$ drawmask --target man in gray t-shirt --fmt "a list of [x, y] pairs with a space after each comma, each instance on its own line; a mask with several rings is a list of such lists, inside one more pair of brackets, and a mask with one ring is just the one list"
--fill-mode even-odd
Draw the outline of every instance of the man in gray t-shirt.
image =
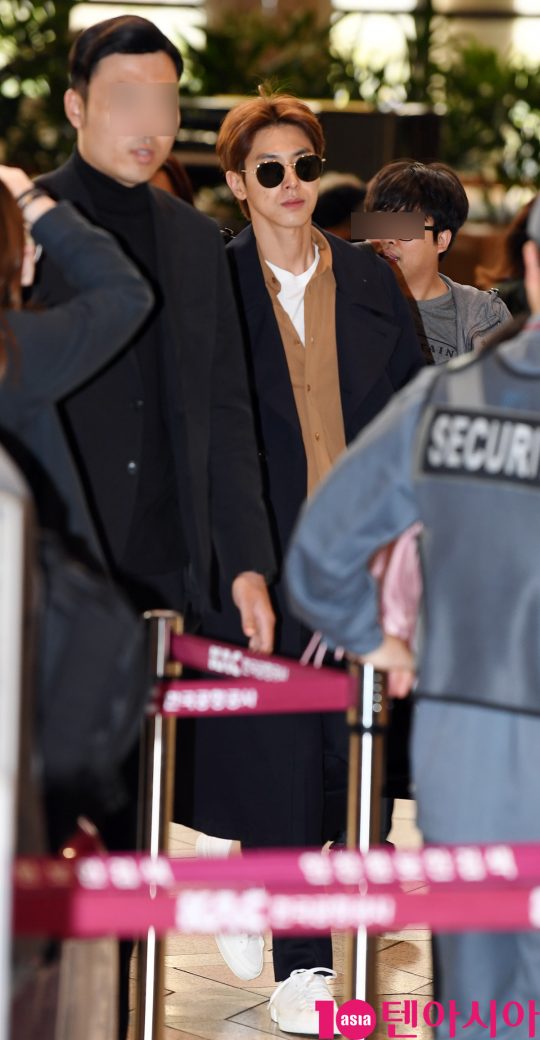
[[468, 200], [459, 178], [448, 166], [437, 162], [425, 164], [408, 160], [400, 160], [384, 166], [368, 185], [364, 208], [371, 213], [420, 213], [424, 218], [424, 227], [418, 238], [399, 238], [400, 229], [396, 229], [396, 237], [389, 237], [388, 218], [385, 222], [384, 236], [377, 240], [381, 253], [394, 268], [410, 302], [418, 336], [427, 359], [436, 364], [444, 363], [452, 357], [478, 348], [491, 330], [510, 318], [510, 313], [494, 289], [487, 292], [454, 282], [439, 272], [439, 263], [450, 247], [456, 234], [468, 215]]
[[441, 295], [428, 300], [416, 300], [408, 296], [416, 331], [424, 353], [430, 352], [430, 359], [436, 364], [444, 363], [457, 354], [457, 332], [456, 309], [451, 289], [449, 289]]

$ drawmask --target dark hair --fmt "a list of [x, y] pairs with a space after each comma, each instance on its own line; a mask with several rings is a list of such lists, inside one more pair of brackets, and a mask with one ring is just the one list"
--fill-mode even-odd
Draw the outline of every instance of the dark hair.
[[[223, 121], [217, 138], [216, 151], [223, 170], [240, 172], [251, 149], [255, 136], [259, 131], [281, 124], [296, 126], [306, 134], [315, 153], [322, 157], [324, 152], [324, 137], [321, 124], [308, 105], [291, 95], [274, 93], [267, 95], [264, 86], [259, 88], [260, 96], [241, 103], [228, 112]], [[244, 215], [249, 216], [249, 208], [243, 200], [238, 203]]]
[[386, 211], [392, 212], [405, 211], [420, 211], [433, 220], [435, 237], [440, 231], [451, 230], [451, 245], [456, 234], [467, 218], [469, 207], [467, 196], [460, 180], [451, 168], [440, 162], [423, 163], [406, 159], [396, 161], [384, 166], [369, 183], [364, 206], [367, 212]]
[[164, 172], [168, 178], [171, 185], [171, 193], [194, 206], [194, 198], [193, 187], [191, 181], [184, 165], [175, 155], [170, 154], [156, 173]]
[[534, 197], [519, 210], [498, 243], [499, 249], [498, 261], [491, 268], [480, 265], [476, 268], [475, 276], [476, 282], [480, 288], [489, 288], [495, 283], [507, 280], [514, 280], [523, 279], [524, 275], [523, 246], [529, 239], [527, 227], [529, 214], [536, 197]]
[[8, 360], [8, 353], [15, 345], [14, 336], [5, 320], [3, 312], [6, 309], [21, 309], [21, 274], [24, 255], [24, 227], [21, 212], [11, 193], [3, 182], [0, 182], [0, 239], [2, 246], [0, 253], [0, 379], [4, 376]]
[[101, 59], [114, 54], [145, 54], [163, 51], [172, 59], [180, 79], [183, 69], [183, 62], [179, 50], [161, 31], [156, 25], [147, 19], [136, 15], [123, 15], [117, 17], [101, 21], [91, 26], [80, 34], [72, 45], [69, 55], [69, 77], [70, 85], [84, 95], [96, 67]]
[[324, 229], [330, 229], [350, 219], [352, 212], [360, 210], [365, 199], [366, 189], [359, 179], [351, 175], [335, 174], [331, 172], [322, 177], [317, 203], [313, 215], [313, 221]]

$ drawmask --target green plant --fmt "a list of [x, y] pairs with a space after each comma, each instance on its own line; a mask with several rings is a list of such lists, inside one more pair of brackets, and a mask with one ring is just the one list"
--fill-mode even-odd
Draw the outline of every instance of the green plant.
[[308, 10], [292, 14], [285, 23], [262, 13], [238, 14], [232, 11], [227, 12], [218, 26], [206, 29], [206, 43], [203, 49], [188, 46], [184, 51], [188, 76], [187, 89], [191, 93], [211, 96], [218, 94], [253, 94], [261, 82], [268, 82], [299, 96], [332, 98], [339, 87], [348, 77], [343, 61], [330, 47], [330, 25], [318, 25], [315, 12]]
[[409, 75], [405, 86], [408, 101], [424, 103], [430, 97], [432, 76], [437, 73], [437, 66], [433, 58], [433, 53], [437, 29], [432, 0], [419, 0], [413, 15], [415, 31], [413, 35], [407, 38], [407, 46], [409, 69]]
[[[320, 25], [313, 11], [299, 11], [283, 22], [264, 14], [226, 14], [219, 26], [207, 29], [205, 48], [182, 45], [187, 71], [187, 93], [210, 95], [232, 93], [252, 95], [263, 80], [302, 97], [365, 100], [384, 110], [406, 100], [426, 103], [442, 114], [442, 157], [453, 166], [475, 172], [487, 181], [537, 183], [540, 172], [540, 79], [537, 68], [526, 67], [473, 40], [445, 39], [447, 27], [443, 17], [435, 15], [432, 0], [420, 0], [414, 15], [415, 31], [407, 41], [407, 57], [403, 64], [389, 63], [370, 68], [355, 61], [353, 40], [347, 53], [338, 53], [332, 44], [331, 25]], [[75, 0], [0, 0], [0, 160], [15, 162], [36, 173], [60, 164], [72, 148], [73, 134], [63, 112], [67, 59], [70, 44], [69, 15]]]
[[540, 171], [540, 86], [537, 68], [528, 68], [470, 39], [456, 45], [442, 73], [441, 82], [432, 99], [445, 107], [442, 137], [443, 157], [449, 164], [481, 174], [485, 178], [509, 184], [519, 181], [527, 183], [537, 182]]
[[0, 0], [0, 135], [3, 161], [15, 162], [33, 173], [45, 171], [63, 160], [72, 148], [73, 134], [63, 112], [63, 95], [67, 85], [66, 71], [68, 50], [70, 45], [69, 16], [74, 0]]
[[516, 183], [537, 185], [540, 174], [540, 80], [537, 67], [529, 67], [472, 39], [452, 37], [443, 18], [434, 15], [432, 1], [428, 0], [415, 13], [415, 33], [407, 42], [407, 60], [402, 66], [391, 64], [359, 67], [354, 61], [354, 45], [347, 59], [353, 66], [354, 87], [348, 90], [352, 98], [358, 96], [381, 109], [392, 108], [404, 101], [424, 102], [443, 116], [441, 127], [441, 158], [458, 169], [473, 173], [487, 184], [494, 181], [509, 185]]

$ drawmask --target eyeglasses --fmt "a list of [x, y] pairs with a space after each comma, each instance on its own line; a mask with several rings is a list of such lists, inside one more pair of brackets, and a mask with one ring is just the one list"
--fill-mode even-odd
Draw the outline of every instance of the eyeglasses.
[[[287, 167], [294, 169], [296, 175], [301, 181], [310, 182], [317, 180], [321, 175], [324, 164], [326, 160], [315, 154], [304, 154], [292, 162], [283, 163], [277, 160], [266, 160], [258, 164], [251, 172], [255, 173], [258, 181], [264, 188], [272, 188], [281, 184], [284, 179]], [[250, 171], [244, 169], [239, 172], [246, 173]]]
[[[434, 225], [425, 225], [424, 227], [424, 231], [435, 231], [436, 229]], [[413, 238], [405, 238], [401, 237], [398, 241], [409, 242], [413, 240]]]

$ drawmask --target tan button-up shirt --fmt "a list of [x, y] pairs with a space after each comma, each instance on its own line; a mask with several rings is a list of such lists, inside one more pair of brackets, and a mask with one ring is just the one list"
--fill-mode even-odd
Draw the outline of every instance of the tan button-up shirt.
[[335, 309], [336, 284], [332, 268], [332, 254], [328, 242], [317, 229], [312, 228], [312, 240], [320, 247], [319, 263], [304, 292], [305, 346], [301, 341], [293, 324], [277, 297], [282, 286], [259, 252], [265, 283], [271, 298], [287, 361], [307, 459], [308, 495], [312, 492], [327, 473], [346, 446], [340, 392], [337, 355]]

